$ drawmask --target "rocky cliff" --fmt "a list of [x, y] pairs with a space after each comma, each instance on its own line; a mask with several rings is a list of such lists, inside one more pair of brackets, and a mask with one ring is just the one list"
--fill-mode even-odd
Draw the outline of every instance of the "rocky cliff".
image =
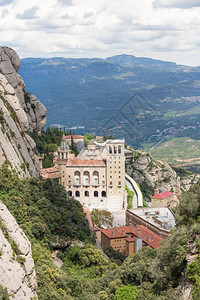
[[127, 174], [131, 176], [140, 186], [145, 200], [149, 201], [154, 194], [156, 188], [160, 192], [168, 190], [174, 192], [176, 196], [176, 200], [179, 201], [180, 199], [180, 179], [177, 175], [175, 171], [167, 163], [155, 159], [148, 153], [141, 151], [134, 151], [133, 158], [130, 162], [126, 164], [126, 170]]
[[20, 66], [20, 61], [16, 52], [8, 47], [0, 47], [0, 167], [6, 158], [9, 160], [12, 166], [18, 173], [21, 178], [23, 177], [38, 176], [39, 174], [39, 163], [35, 153], [35, 143], [27, 133], [34, 131], [40, 133], [46, 124], [46, 110], [42, 103], [33, 95], [29, 93], [25, 90], [25, 85], [23, 80], [17, 73]]
[[37, 299], [37, 295], [36, 290], [37, 286], [34, 265], [31, 252], [31, 246], [29, 241], [23, 231], [19, 227], [14, 218], [10, 213], [4, 204], [0, 203], [0, 269], [0, 284], [5, 288], [7, 288], [10, 299], [23, 300], [33, 299]]

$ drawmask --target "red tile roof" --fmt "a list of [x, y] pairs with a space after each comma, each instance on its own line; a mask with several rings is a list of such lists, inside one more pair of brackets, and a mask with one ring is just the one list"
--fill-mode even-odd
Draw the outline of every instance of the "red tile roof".
[[[164, 239], [163, 238], [153, 232], [149, 229], [142, 225], [137, 225], [137, 227], [131, 226], [125, 226], [113, 228], [106, 229], [102, 229], [101, 232], [104, 234], [109, 238], [126, 238], [128, 242], [131, 241], [133, 241], [132, 238], [137, 237], [141, 237], [142, 239], [145, 243], [153, 248], [157, 248], [160, 246], [160, 242]], [[128, 234], [131, 234], [132, 236], [131, 238], [127, 238]], [[124, 231], [125, 234], [123, 234], [123, 229]]]
[[122, 238], [127, 237], [127, 236], [126, 232], [125, 234], [123, 234], [121, 228], [123, 227], [117, 227], [119, 228], [114, 228], [102, 229], [101, 232], [105, 234], [107, 237], [112, 238]]
[[153, 196], [152, 198], [155, 199], [164, 199], [173, 195], [173, 193], [169, 191], [165, 191], [163, 192]]
[[54, 178], [58, 178], [60, 177], [58, 168], [54, 166], [54, 167], [43, 169], [40, 170], [40, 175], [45, 179], [49, 178], [53, 179]]
[[73, 138], [74, 139], [84, 139], [84, 136], [78, 135], [68, 135], [64, 137], [68, 140], [70, 139], [70, 141], [72, 136]]
[[70, 160], [67, 163], [67, 165], [76, 166], [94, 166], [98, 165], [103, 166], [105, 165], [105, 162], [103, 160], [91, 159], [86, 159], [74, 158]]
[[135, 227], [132, 232], [135, 236], [140, 237], [142, 238], [144, 242], [153, 248], [158, 248], [160, 246], [160, 242], [164, 239], [158, 235], [157, 234], [153, 232], [149, 229], [142, 225], [138, 225], [137, 228]]
[[126, 241], [129, 242], [134, 242], [135, 240], [135, 238], [127, 238]]

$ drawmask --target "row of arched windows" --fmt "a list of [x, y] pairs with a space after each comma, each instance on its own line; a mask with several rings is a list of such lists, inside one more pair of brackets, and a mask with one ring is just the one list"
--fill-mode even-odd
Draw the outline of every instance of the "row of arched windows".
[[[75, 193], [75, 197], [80, 197], [80, 191], [76, 191]], [[94, 191], [94, 197], [99, 197], [99, 195], [98, 191]], [[89, 191], [85, 191], [84, 194], [85, 197], [89, 197]], [[102, 197], [106, 197], [106, 191], [102, 191], [101, 194]], [[68, 191], [68, 196], [72, 197], [72, 191]]]
[[[91, 174], [87, 171], [84, 171], [83, 176], [83, 184], [85, 185], [89, 185], [91, 180], [90, 175]], [[99, 173], [96, 171], [95, 170], [92, 174], [92, 184], [94, 185], [98, 185], [99, 183]], [[81, 175], [79, 171], [75, 171], [74, 175], [75, 185], [80, 185], [81, 183]]]
[[116, 153], [121, 154], [122, 150], [121, 146], [119, 144], [118, 148], [117, 146], [111, 147], [113, 146], [109, 146], [109, 154], [118, 154]]

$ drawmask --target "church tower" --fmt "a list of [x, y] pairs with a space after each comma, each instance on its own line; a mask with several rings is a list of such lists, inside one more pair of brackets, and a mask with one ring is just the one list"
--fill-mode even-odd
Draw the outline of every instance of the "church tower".
[[65, 159], [69, 159], [70, 155], [70, 150], [68, 145], [66, 141], [65, 135], [63, 133], [63, 135], [60, 146], [58, 150], [58, 159], [61, 160]]
[[70, 154], [71, 150], [70, 150], [68, 145], [66, 141], [65, 135], [63, 133], [63, 135], [60, 146], [58, 150], [58, 162], [60, 178], [60, 182], [65, 188], [66, 186], [67, 177], [66, 170], [66, 164], [69, 159], [70, 159]]
[[[111, 140], [107, 141], [106, 145], [107, 167], [107, 197], [109, 197], [113, 203], [113, 206], [116, 205], [116, 206], [121, 205], [125, 198], [125, 166], [124, 145], [124, 140], [119, 140], [115, 139], [117, 140]], [[113, 209], [114, 210], [115, 206]]]

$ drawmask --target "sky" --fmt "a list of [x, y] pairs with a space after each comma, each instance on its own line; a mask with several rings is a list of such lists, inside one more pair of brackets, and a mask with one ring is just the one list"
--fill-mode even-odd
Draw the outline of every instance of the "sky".
[[31, 57], [72, 57], [76, 58], [81, 57], [96, 57], [103, 58], [120, 54], [128, 54], [176, 62], [176, 63], [194, 66], [200, 65], [200, 0], [45, 0], [0, 0], [0, 45], [10, 47], [17, 51], [20, 58]]

